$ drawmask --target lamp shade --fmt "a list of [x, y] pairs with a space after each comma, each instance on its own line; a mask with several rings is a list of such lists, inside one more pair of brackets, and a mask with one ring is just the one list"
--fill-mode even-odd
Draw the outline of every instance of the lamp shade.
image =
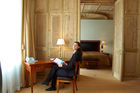
[[105, 41], [103, 39], [102, 44], [105, 44]]
[[57, 41], [57, 45], [64, 45], [65, 44], [64, 39], [59, 38]]

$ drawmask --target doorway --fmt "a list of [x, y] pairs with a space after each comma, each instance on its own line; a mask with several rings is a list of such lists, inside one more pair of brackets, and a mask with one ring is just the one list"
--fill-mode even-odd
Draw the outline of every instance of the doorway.
[[[99, 48], [100, 46], [100, 50], [96, 51], [83, 51], [83, 60], [82, 67], [85, 68], [92, 68], [97, 70], [100, 69], [108, 69], [112, 70], [112, 65], [113, 63], [112, 58], [113, 54], [114, 40], [114, 22], [113, 18], [114, 8], [114, 3], [110, 4], [108, 4], [100, 2], [82, 2], [82, 0], [81, 0], [80, 7], [80, 17], [81, 15], [80, 23], [81, 27], [80, 41], [93, 42], [99, 41], [100, 43]], [[83, 46], [85, 46], [84, 44]]]

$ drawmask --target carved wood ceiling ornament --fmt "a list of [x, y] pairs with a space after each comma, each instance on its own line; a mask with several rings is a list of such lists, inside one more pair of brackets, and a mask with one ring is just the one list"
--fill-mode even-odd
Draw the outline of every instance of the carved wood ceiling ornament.
[[81, 19], [113, 19], [114, 8], [114, 4], [115, 0], [81, 0]]

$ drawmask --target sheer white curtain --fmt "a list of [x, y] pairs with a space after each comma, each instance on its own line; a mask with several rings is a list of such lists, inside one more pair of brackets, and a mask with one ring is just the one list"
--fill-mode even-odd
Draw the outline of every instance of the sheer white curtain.
[[22, 8], [22, 0], [1, 0], [0, 3], [0, 58], [2, 69], [2, 93], [15, 93], [15, 91], [20, 89], [21, 85], [21, 26]]

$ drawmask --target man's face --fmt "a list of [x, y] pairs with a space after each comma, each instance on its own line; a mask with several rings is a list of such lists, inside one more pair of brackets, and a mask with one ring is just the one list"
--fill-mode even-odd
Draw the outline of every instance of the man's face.
[[77, 50], [79, 47], [77, 43], [74, 43], [73, 46], [73, 50]]

